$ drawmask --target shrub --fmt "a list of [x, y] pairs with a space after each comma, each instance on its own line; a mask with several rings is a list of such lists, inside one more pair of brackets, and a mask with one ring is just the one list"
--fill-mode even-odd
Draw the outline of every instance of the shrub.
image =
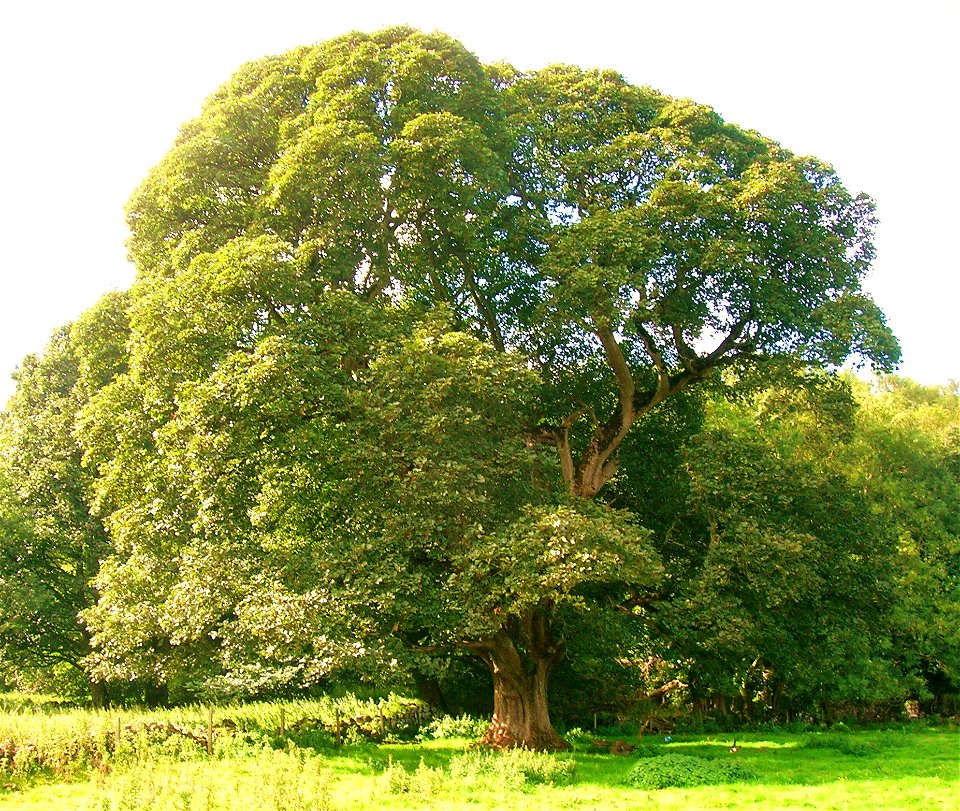
[[664, 747], [658, 745], [640, 744], [635, 746], [632, 752], [633, 755], [638, 758], [645, 758], [660, 757], [665, 754]]
[[447, 779], [442, 768], [431, 768], [421, 759], [417, 768], [414, 772], [409, 772], [400, 764], [391, 761], [382, 775], [388, 792], [392, 794], [409, 794], [419, 797], [429, 797], [441, 792], [445, 786]]
[[465, 738], [470, 739], [480, 738], [486, 731], [489, 725], [489, 720], [478, 718], [464, 714], [459, 716], [453, 716], [445, 715], [437, 717], [422, 727], [419, 737], [423, 740], [432, 739]]
[[384, 784], [386, 791], [391, 794], [398, 794], [407, 793], [410, 788], [410, 775], [402, 765], [391, 760], [382, 773], [381, 778]]
[[334, 734], [325, 729], [321, 728], [319, 729], [307, 729], [302, 732], [290, 735], [291, 738], [302, 748], [310, 748], [316, 751], [330, 751], [335, 749], [336, 744]]
[[643, 758], [633, 767], [628, 776], [628, 783], [636, 788], [650, 790], [691, 787], [743, 781], [752, 777], [751, 772], [735, 760], [719, 760], [679, 754], [664, 754], [659, 756]]
[[579, 727], [573, 727], [566, 732], [563, 737], [570, 743], [574, 745], [585, 745], [590, 744], [594, 736], [586, 731]]
[[844, 734], [827, 733], [808, 737], [802, 744], [803, 748], [810, 749], [831, 749], [850, 756], [859, 757], [866, 757], [874, 754], [880, 750], [875, 743], [851, 738]]
[[102, 738], [91, 733], [86, 729], [67, 728], [62, 731], [45, 737], [38, 741], [20, 739], [10, 736], [0, 740], [0, 773], [14, 774], [22, 777], [33, 776], [45, 771], [61, 778], [80, 776], [95, 768], [101, 767], [107, 759], [107, 751]]
[[575, 765], [569, 756], [559, 756], [519, 749], [501, 752], [482, 750], [469, 751], [451, 758], [448, 769], [428, 767], [422, 760], [414, 772], [407, 771], [400, 763], [389, 762], [382, 775], [386, 790], [392, 794], [408, 794], [421, 797], [433, 796], [446, 791], [454, 792], [468, 786], [486, 787], [494, 784], [508, 790], [520, 790], [536, 784], [562, 785], [572, 782]]
[[568, 756], [551, 754], [523, 749], [513, 749], [504, 751], [477, 750], [454, 756], [449, 765], [451, 777], [464, 783], [497, 784], [512, 788], [521, 788], [527, 785], [536, 784], [563, 785], [572, 782], [576, 763]]

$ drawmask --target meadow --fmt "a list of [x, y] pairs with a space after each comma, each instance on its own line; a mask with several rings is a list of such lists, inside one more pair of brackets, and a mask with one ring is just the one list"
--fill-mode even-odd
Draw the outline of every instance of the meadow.
[[574, 751], [553, 755], [524, 751], [496, 753], [472, 747], [484, 722], [471, 718], [425, 720], [415, 702], [394, 697], [374, 702], [349, 698], [155, 710], [90, 711], [0, 698], [0, 810], [71, 809], [98, 811], [226, 811], [234, 808], [273, 811], [351, 811], [355, 809], [630, 809], [955, 809], [960, 807], [960, 733], [956, 725], [933, 725], [918, 721], [872, 729], [793, 727], [749, 732], [733, 734], [679, 734], [638, 737], [630, 727], [566, 731]]

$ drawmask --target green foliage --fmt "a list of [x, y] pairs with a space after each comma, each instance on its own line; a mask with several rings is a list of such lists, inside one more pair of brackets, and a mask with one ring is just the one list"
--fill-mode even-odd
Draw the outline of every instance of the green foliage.
[[387, 792], [394, 794], [409, 794], [419, 799], [429, 798], [443, 790], [446, 782], [443, 768], [431, 768], [421, 759], [419, 764], [415, 771], [409, 772], [401, 765], [397, 763], [390, 763], [383, 774], [383, 781]]
[[567, 785], [575, 780], [576, 762], [569, 756], [519, 749], [503, 752], [495, 752], [479, 750], [456, 755], [450, 760], [449, 771], [452, 780], [466, 785], [489, 784], [500, 785], [514, 790], [529, 786], [542, 784], [555, 785]]
[[[0, 490], [13, 494], [0, 510], [7, 547], [41, 549], [40, 561], [0, 572], [12, 614], [9, 637], [25, 650], [39, 624], [70, 631], [72, 660], [96, 677], [208, 697], [280, 695], [337, 675], [385, 681], [438, 667], [431, 657], [450, 649], [472, 652], [490, 664], [497, 695], [541, 702], [535, 717], [546, 719], [546, 679], [567, 652], [586, 653], [581, 670], [600, 683], [617, 671], [643, 670], [615, 693], [642, 706], [657, 677], [689, 668], [700, 694], [738, 680], [743, 695], [770, 687], [816, 699], [811, 650], [865, 663], [826, 685], [830, 695], [891, 694], [898, 682], [887, 639], [872, 640], [867, 619], [891, 614], [896, 588], [912, 580], [949, 593], [952, 529], [916, 570], [899, 577], [882, 518], [789, 392], [758, 394], [751, 413], [700, 397], [720, 380], [743, 393], [756, 369], [834, 369], [848, 358], [886, 370], [898, 359], [897, 343], [860, 284], [872, 258], [873, 202], [846, 191], [831, 167], [724, 121], [710, 108], [631, 85], [615, 72], [558, 67], [523, 73], [504, 65], [486, 68], [456, 40], [400, 27], [346, 36], [247, 64], [213, 94], [132, 196], [127, 210], [137, 279], [128, 297], [95, 310], [26, 369], [3, 433], [8, 466]], [[919, 600], [899, 620], [916, 671], [952, 672], [952, 610], [943, 599], [930, 634], [918, 632]], [[838, 435], [851, 427], [837, 392], [821, 410]], [[532, 745], [560, 745], [551, 730], [537, 730]]]
[[741, 764], [731, 760], [722, 760], [671, 753], [657, 756], [644, 758], [633, 767], [628, 776], [628, 782], [636, 788], [647, 790], [656, 790], [668, 788], [684, 788], [736, 782], [746, 782], [753, 777], [752, 772]]
[[[497, 754], [446, 742], [375, 746], [369, 743], [318, 752], [287, 740], [280, 746], [272, 740], [283, 707], [288, 719], [315, 716], [335, 705], [330, 697], [316, 702], [236, 705], [217, 709], [214, 754], [209, 758], [203, 745], [182, 736], [167, 736], [143, 728], [128, 736], [126, 726], [173, 724], [184, 728], [203, 727], [207, 707], [180, 708], [161, 712], [125, 711], [119, 714], [125, 733], [119, 757], [109, 742], [118, 714], [54, 708], [0, 713], [0, 741], [32, 739], [37, 749], [66, 760], [76, 742], [89, 741], [91, 732], [102, 733], [105, 762], [81, 761], [60, 773], [37, 769], [3, 774], [3, 803], [13, 808], [137, 809], [235, 809], [249, 807], [252, 797], [264, 809], [314, 809], [419, 808], [543, 806], [556, 809], [598, 807], [624, 811], [638, 807], [637, 788], [624, 778], [637, 761], [587, 750], [560, 757], [520, 750]], [[726, 754], [731, 739], [686, 736], [670, 745], [670, 757], [680, 751], [701, 754], [724, 752], [719, 758], [697, 757], [696, 775], [713, 766], [739, 765], [750, 770], [750, 777], [723, 775], [707, 786], [660, 791], [652, 799], [666, 808], [751, 808], [769, 804], [876, 809], [949, 807], [957, 790], [955, 727], [918, 725], [888, 731], [849, 731], [797, 736], [773, 728], [739, 737], [739, 754]], [[850, 752], [804, 745], [811, 738], [846, 741]], [[647, 744], [662, 755], [644, 758], [645, 763], [664, 760], [665, 745]], [[363, 701], [350, 699], [343, 709], [370, 709]], [[231, 718], [238, 726], [226, 734], [223, 719]]]
[[60, 679], [70, 679], [64, 668], [73, 669], [73, 679], [82, 678], [82, 660], [89, 652], [89, 637], [76, 615], [97, 600], [93, 580], [110, 547], [105, 528], [94, 510], [94, 472], [81, 465], [82, 450], [74, 432], [79, 412], [92, 396], [125, 368], [124, 344], [127, 336], [126, 299], [123, 294], [108, 294], [71, 326], [56, 331], [42, 356], [27, 356], [17, 374], [17, 387], [0, 419], [0, 657], [25, 681]]
[[844, 734], [830, 732], [809, 736], [803, 741], [802, 746], [809, 749], [824, 749], [833, 750], [845, 755], [856, 757], [869, 757], [874, 755], [879, 751], [879, 747], [873, 742], [860, 740]]
[[442, 715], [426, 724], [421, 730], [419, 738], [425, 739], [436, 739], [440, 740], [454, 738], [465, 738], [471, 740], [479, 739], [489, 726], [489, 720], [465, 715], [456, 716]]
[[913, 695], [918, 698], [957, 691], [960, 684], [960, 649], [958, 645], [960, 622], [960, 515], [954, 507], [960, 500], [960, 468], [957, 464], [960, 433], [960, 397], [956, 387], [926, 387], [898, 378], [886, 378], [873, 393], [860, 395], [862, 406], [857, 416], [858, 431], [852, 449], [852, 474], [896, 544], [898, 564], [894, 574], [898, 597], [892, 612], [893, 635], [903, 671], [914, 678]]
[[[925, 391], [922, 408], [890, 409], [890, 396], [847, 381], [811, 376], [801, 388], [769, 387], [728, 400], [705, 400], [702, 427], [689, 434], [679, 454], [667, 448], [661, 458], [678, 486], [672, 523], [662, 526], [655, 541], [672, 577], [665, 599], [648, 608], [650, 618], [671, 637], [678, 651], [671, 671], [689, 685], [691, 698], [704, 713], [711, 702], [720, 715], [732, 709], [746, 718], [783, 717], [784, 712], [819, 714], [824, 702], [897, 702], [916, 689], [924, 696], [921, 674], [942, 692], [951, 689], [945, 675], [955, 658], [947, 627], [956, 628], [954, 582], [947, 573], [957, 535], [954, 511], [941, 507], [958, 497], [942, 442], [960, 415], [948, 392]], [[657, 508], [639, 472], [628, 466], [621, 490], [628, 506], [642, 516]], [[892, 455], [906, 452], [904, 426], [913, 423], [909, 447], [924, 448], [910, 473], [901, 465], [897, 476]], [[922, 555], [909, 540], [922, 535], [930, 540]], [[878, 407], [886, 409], [881, 423], [873, 416]], [[927, 427], [921, 430], [915, 421], [922, 412]], [[906, 390], [892, 379], [882, 385]], [[913, 490], [923, 480], [924, 494]]]
[[662, 746], [658, 746], [649, 744], [639, 744], [633, 748], [630, 754], [638, 758], [642, 758], [663, 757], [667, 756]]
[[111, 753], [105, 736], [95, 729], [88, 719], [73, 718], [72, 723], [56, 725], [47, 723], [37, 730], [40, 734], [24, 735], [22, 729], [6, 720], [0, 733], [0, 773], [28, 780], [46, 773], [60, 779], [76, 778], [102, 768], [111, 760]]
[[320, 761], [302, 758], [297, 752], [278, 752], [248, 756], [240, 768], [228, 761], [194, 764], [180, 764], [156, 760], [126, 769], [117, 775], [102, 779], [97, 800], [84, 807], [101, 811], [193, 811], [229, 811], [248, 806], [252, 797], [256, 797], [256, 806], [267, 811], [334, 811], [338, 806], [331, 801], [328, 773]]

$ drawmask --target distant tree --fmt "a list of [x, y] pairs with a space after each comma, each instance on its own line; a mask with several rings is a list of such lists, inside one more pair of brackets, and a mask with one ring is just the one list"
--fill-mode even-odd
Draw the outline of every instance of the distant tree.
[[900, 671], [912, 681], [908, 683], [912, 698], [940, 700], [960, 694], [960, 509], [960, 392], [956, 384], [944, 387], [924, 386], [905, 379], [888, 376], [872, 391], [862, 387], [858, 395], [857, 433], [851, 450], [853, 479], [869, 499], [874, 511], [895, 539], [899, 562], [894, 577], [898, 597], [892, 619], [892, 655]]
[[[125, 368], [126, 313], [123, 294], [108, 295], [74, 324], [56, 331], [42, 354], [25, 357], [17, 374], [17, 386], [0, 423], [0, 657], [22, 674], [38, 674], [64, 664], [73, 670], [75, 677], [85, 678], [84, 659], [90, 652], [89, 636], [77, 614], [97, 601], [92, 581], [111, 547], [101, 520], [93, 513], [93, 473], [81, 465], [81, 450], [73, 434], [76, 414], [90, 396]], [[103, 685], [96, 680], [90, 685], [95, 701], [103, 700]]]
[[[686, 685], [696, 708], [781, 719], [792, 713], [818, 714], [840, 704], [864, 709], [900, 706], [906, 697], [934, 699], [937, 709], [948, 709], [957, 692], [957, 645], [960, 605], [956, 574], [958, 556], [956, 436], [960, 418], [955, 391], [920, 386], [891, 376], [870, 385], [852, 379], [811, 375], [804, 386], [766, 386], [749, 394], [742, 386], [733, 399], [716, 390], [695, 401], [702, 407], [703, 424], [687, 421], [687, 430], [661, 430], [656, 440], [644, 436], [644, 456], [633, 455], [632, 441], [623, 449], [621, 473], [611, 488], [619, 504], [644, 517], [667, 573], [656, 599], [644, 607], [645, 630], [634, 636], [632, 644], [649, 659], [656, 659], [661, 678], [677, 677]], [[659, 490], [663, 482], [671, 483], [667, 498]], [[656, 459], [656, 476], [651, 476], [649, 460]]]
[[694, 574], [681, 586], [671, 603], [658, 606], [659, 616], [697, 661], [688, 678], [694, 697], [722, 696], [729, 707], [745, 713], [817, 712], [823, 702], [875, 702], [897, 697], [904, 689], [893, 661], [890, 624], [898, 594], [892, 578], [897, 567], [895, 539], [851, 473], [847, 447], [853, 435], [856, 405], [846, 386], [823, 381], [799, 390], [769, 389], [742, 403], [713, 403], [704, 431], [688, 445], [685, 466], [691, 478], [690, 505], [703, 528], [699, 544], [689, 546], [701, 556]]
[[607, 505], [601, 493], [616, 476], [623, 443], [665, 400], [726, 370], [838, 365], [851, 355], [886, 369], [897, 359], [897, 344], [859, 283], [871, 260], [872, 203], [845, 191], [830, 167], [724, 122], [709, 108], [630, 85], [614, 72], [555, 67], [525, 75], [505, 66], [486, 68], [448, 36], [395, 28], [369, 35], [357, 33], [246, 65], [211, 98], [130, 200], [131, 253], [139, 272], [132, 294], [131, 370], [94, 399], [83, 418], [89, 461], [101, 471], [100, 495], [119, 550], [97, 581], [103, 598], [89, 614], [104, 669], [164, 666], [176, 652], [216, 645], [226, 675], [316, 677], [338, 661], [375, 650], [383, 663], [447, 648], [471, 651], [488, 664], [494, 683], [494, 716], [486, 742], [561, 749], [547, 712], [548, 676], [565, 651], [560, 613], [588, 606], [633, 612], [655, 588], [663, 568], [637, 518]]

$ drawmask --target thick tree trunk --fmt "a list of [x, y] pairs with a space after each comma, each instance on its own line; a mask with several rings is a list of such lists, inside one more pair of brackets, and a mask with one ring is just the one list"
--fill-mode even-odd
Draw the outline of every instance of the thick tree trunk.
[[494, 711], [490, 726], [481, 740], [481, 744], [497, 748], [520, 747], [543, 751], [556, 751], [568, 749], [570, 745], [554, 731], [549, 715], [548, 700], [548, 681], [553, 665], [562, 657], [554, 650], [528, 650], [522, 657], [516, 646], [506, 633], [501, 631], [482, 654], [492, 673], [494, 693]]

